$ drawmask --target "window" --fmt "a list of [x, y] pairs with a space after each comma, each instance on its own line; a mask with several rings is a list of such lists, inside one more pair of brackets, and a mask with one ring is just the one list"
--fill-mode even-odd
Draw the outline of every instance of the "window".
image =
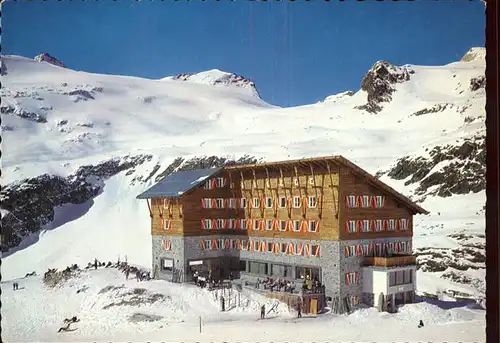
[[316, 197], [314, 196], [309, 196], [308, 199], [308, 207], [311, 208], [316, 208]]
[[273, 199], [271, 197], [267, 197], [266, 200], [266, 208], [272, 208], [273, 206]]
[[268, 273], [268, 268], [267, 263], [257, 262], [249, 261], [248, 264], [248, 272], [254, 274], [263, 275], [267, 275]]
[[216, 186], [217, 188], [221, 188], [225, 186], [225, 178], [221, 177], [218, 177], [216, 180]]
[[396, 224], [394, 219], [389, 219], [388, 224], [388, 231], [395, 231]]
[[253, 208], [259, 208], [260, 206], [260, 199], [258, 198], [253, 198]]
[[313, 245], [312, 244], [311, 249], [312, 256], [318, 256], [319, 258], [320, 251], [320, 247], [317, 245]]
[[349, 220], [347, 223], [347, 229], [349, 233], [355, 233], [356, 231], [356, 221], [354, 220]]
[[209, 190], [212, 189], [213, 189], [213, 185], [212, 180], [209, 180], [205, 182], [204, 187], [204, 188]]
[[320, 269], [316, 268], [298, 267], [296, 267], [296, 278], [299, 279], [305, 279], [307, 275], [312, 279], [317, 278], [321, 283], [320, 273]]
[[400, 230], [402, 231], [406, 231], [408, 228], [408, 223], [407, 219], [403, 218], [404, 219], [400, 219]]
[[395, 286], [400, 285], [407, 284], [412, 282], [412, 270], [402, 270], [398, 271], [390, 272], [389, 277], [389, 286]]
[[395, 286], [396, 284], [396, 272], [390, 272], [389, 275], [389, 286]]
[[300, 208], [301, 206], [301, 201], [300, 196], [294, 196], [293, 199], [293, 207], [296, 208]]
[[202, 200], [202, 204], [203, 208], [212, 208], [212, 200], [209, 198], [203, 198]]
[[345, 276], [346, 280], [345, 281], [346, 285], [357, 284], [359, 281], [359, 273], [357, 272], [349, 272], [351, 273], [346, 273]]
[[235, 188], [235, 183], [233, 182], [231, 183], [230, 184], [230, 188], [233, 189]]
[[224, 208], [224, 199], [222, 198], [217, 198], [216, 203], [216, 208]]
[[253, 223], [253, 230], [259, 230], [260, 226], [260, 220], [254, 220]]
[[378, 208], [383, 208], [384, 206], [385, 201], [385, 197], [383, 196], [376, 196], [375, 203], [375, 207]]
[[269, 188], [271, 187], [271, 184], [269, 179], [267, 179], [266, 182], [266, 187]]
[[228, 228], [230, 229], [234, 229], [235, 227], [235, 220], [233, 219], [229, 219], [228, 222]]
[[171, 221], [169, 220], [164, 220], [164, 230], [169, 230], [171, 227]]
[[375, 230], [376, 232], [380, 232], [383, 231], [383, 221], [381, 220], [376, 220]]
[[317, 221], [313, 220], [310, 220], [308, 224], [308, 228], [309, 232], [316, 232], [317, 230]]
[[161, 262], [161, 269], [164, 271], [170, 272], [173, 271], [174, 261], [173, 259], [162, 259]]
[[229, 201], [229, 208], [233, 208], [232, 209], [236, 208], [236, 199], [234, 198], [230, 198]]
[[413, 273], [412, 270], [405, 270], [403, 280], [404, 284], [407, 284], [412, 283], [412, 277]]
[[351, 208], [355, 208], [358, 207], [358, 203], [357, 198], [355, 195], [350, 195], [348, 196], [347, 197], [347, 207]]
[[299, 185], [299, 181], [298, 178], [294, 178], [294, 185], [297, 186]]
[[286, 253], [288, 244], [281, 244], [281, 253]]
[[298, 232], [301, 230], [301, 222], [298, 220], [294, 220], [293, 225], [293, 231]]
[[273, 244], [272, 242], [268, 242], [267, 245], [267, 250], [268, 252], [272, 252], [273, 250]]
[[266, 220], [266, 230], [273, 230], [273, 220]]
[[217, 229], [223, 229], [225, 226], [224, 219], [217, 219]]
[[240, 260], [239, 263], [239, 271], [246, 271], [246, 266], [247, 264], [246, 260]]
[[279, 186], [284, 187], [284, 183], [283, 179], [279, 179]]
[[206, 219], [202, 220], [202, 228], [205, 229], [209, 230], [212, 229], [212, 221], [209, 219]]
[[286, 265], [276, 264], [272, 264], [271, 267], [271, 275], [275, 277], [288, 277], [288, 278], [292, 277], [292, 266]]
[[280, 231], [286, 231], [287, 227], [287, 222], [283, 220], [280, 220], [280, 228], [279, 226]]
[[399, 271], [395, 272], [396, 274], [396, 284], [400, 285], [403, 284], [404, 280], [404, 271]]
[[241, 208], [245, 208], [247, 207], [247, 203], [246, 198], [241, 198], [240, 201], [240, 206]]
[[355, 256], [356, 254], [356, 246], [352, 245], [353, 246], [349, 246], [349, 252], [350, 256]]
[[362, 220], [362, 232], [370, 232], [370, 221], [368, 220]]
[[314, 185], [315, 183], [315, 181], [313, 177], [310, 177], [309, 179], [309, 183], [310, 185]]
[[370, 207], [370, 196], [365, 196], [367, 195], [363, 196], [362, 197], [362, 206], [363, 208], [367, 208]]
[[281, 208], [285, 208], [286, 206], [286, 197], [280, 197], [279, 201], [279, 205]]

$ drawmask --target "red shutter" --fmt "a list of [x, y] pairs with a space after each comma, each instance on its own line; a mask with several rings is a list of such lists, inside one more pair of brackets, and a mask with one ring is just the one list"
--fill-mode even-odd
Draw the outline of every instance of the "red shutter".
[[317, 232], [319, 232], [320, 222], [318, 219], [315, 224], [316, 233]]
[[206, 229], [205, 221], [203, 218], [201, 221], [202, 229]]

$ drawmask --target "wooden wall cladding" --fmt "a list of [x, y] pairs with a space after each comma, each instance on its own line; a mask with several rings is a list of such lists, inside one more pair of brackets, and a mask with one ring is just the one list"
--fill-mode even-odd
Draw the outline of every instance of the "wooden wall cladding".
[[[365, 239], [370, 239], [390, 237], [411, 237], [413, 234], [413, 216], [411, 210], [391, 196], [368, 184], [363, 179], [352, 174], [347, 169], [342, 169], [340, 175], [340, 213], [339, 217], [340, 229], [340, 239], [344, 240]], [[407, 230], [403, 231], [362, 232], [350, 233], [346, 232], [345, 225], [348, 220], [369, 220], [400, 219], [403, 218], [408, 219]], [[351, 195], [384, 196], [384, 206], [381, 208], [349, 208], [346, 204], [346, 196]]]
[[[151, 232], [153, 236], [165, 236], [163, 235], [179, 236], [183, 235], [183, 218], [182, 212], [183, 210], [182, 205], [178, 199], [171, 199], [171, 200], [160, 198], [154, 198], [147, 201], [151, 201], [151, 210], [152, 214], [151, 223]], [[169, 221], [169, 228], [166, 230], [164, 223]]]
[[[254, 237], [267, 237], [317, 239], [337, 239], [339, 231], [338, 213], [339, 209], [338, 174], [333, 171], [325, 174], [326, 168], [315, 169], [313, 173], [308, 168], [292, 168], [277, 170], [265, 170], [261, 168], [242, 172], [235, 170], [223, 171], [214, 177], [224, 177], [227, 181], [224, 187], [209, 189], [200, 187], [182, 196], [182, 200], [184, 212], [184, 236], [214, 235], [223, 233], [247, 235]], [[299, 232], [261, 229], [261, 230], [220, 229], [204, 230], [201, 226], [201, 220], [209, 218], [216, 219], [226, 219], [233, 218], [240, 219], [271, 220], [314, 221], [319, 222], [318, 232], [310, 232], [306, 230]], [[203, 198], [246, 199], [247, 208], [202, 208], [201, 203]], [[300, 208], [293, 208], [294, 197], [301, 199]], [[283, 196], [286, 200], [288, 207], [280, 208], [280, 200]], [[315, 207], [308, 207], [309, 197], [314, 197]], [[260, 207], [252, 208], [254, 198], [260, 200]], [[267, 209], [267, 198], [271, 198], [272, 206]]]

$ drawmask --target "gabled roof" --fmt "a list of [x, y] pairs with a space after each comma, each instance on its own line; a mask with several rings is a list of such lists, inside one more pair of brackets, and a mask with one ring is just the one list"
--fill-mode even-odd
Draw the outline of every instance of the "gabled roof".
[[185, 193], [194, 188], [202, 183], [208, 178], [219, 172], [222, 168], [209, 168], [205, 169], [201, 169], [186, 171], [182, 171], [176, 172], [168, 176], [144, 192], [137, 196], [137, 199], [146, 199], [160, 197], [171, 197], [173, 198], [182, 196]]
[[336, 165], [347, 169], [354, 174], [366, 180], [367, 183], [391, 195], [404, 204], [410, 209], [416, 213], [423, 214], [428, 214], [429, 212], [421, 207], [410, 199], [378, 179], [342, 156], [329, 156], [325, 157], [309, 158], [294, 160], [290, 160], [255, 164], [249, 165], [239, 165], [225, 167], [229, 170], [248, 170], [254, 168], [278, 168], [296, 165], [297, 166], [303, 166], [308, 168], [312, 165], [322, 166], [331, 163], [331, 166]]

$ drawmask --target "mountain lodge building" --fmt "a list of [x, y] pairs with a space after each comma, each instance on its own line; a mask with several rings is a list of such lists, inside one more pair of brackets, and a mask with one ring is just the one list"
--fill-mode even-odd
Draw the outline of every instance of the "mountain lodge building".
[[210, 270], [213, 278], [228, 279], [229, 273], [245, 282], [254, 283], [257, 279], [280, 278], [301, 283], [306, 278], [317, 278], [325, 287], [326, 296], [348, 298], [355, 305], [360, 302], [377, 307], [381, 293], [392, 303], [411, 302], [414, 296], [416, 276], [416, 260], [412, 253], [413, 215], [429, 213], [407, 198], [343, 157], [326, 157], [175, 172], [141, 194], [137, 198], [147, 200], [151, 218], [153, 277], [179, 282], [190, 282], [195, 270], [204, 271]]

